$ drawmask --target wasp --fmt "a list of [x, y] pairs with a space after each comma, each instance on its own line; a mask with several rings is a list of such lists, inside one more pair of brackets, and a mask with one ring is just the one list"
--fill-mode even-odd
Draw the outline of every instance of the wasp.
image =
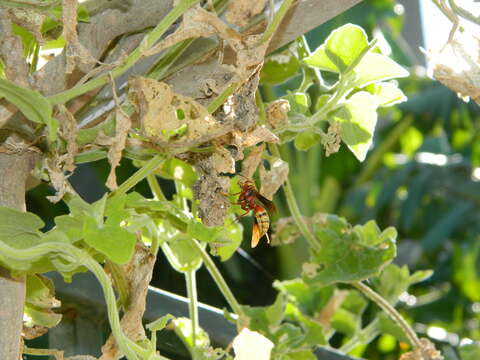
[[275, 209], [273, 202], [261, 195], [257, 190], [255, 185], [252, 180], [247, 179], [242, 183], [240, 185], [242, 190], [238, 193], [234, 194], [235, 195], [240, 194], [237, 203], [246, 213], [240, 215], [240, 217], [247, 216], [252, 210], [255, 217], [255, 222], [253, 226], [252, 233], [251, 246], [252, 248], [256, 247], [263, 236], [266, 236], [268, 244], [270, 241], [268, 234], [268, 230], [270, 225], [270, 219], [267, 210], [274, 213]]

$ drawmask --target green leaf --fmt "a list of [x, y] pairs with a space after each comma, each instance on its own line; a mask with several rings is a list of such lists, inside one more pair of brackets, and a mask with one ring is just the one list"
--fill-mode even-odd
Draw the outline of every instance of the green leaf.
[[289, 114], [299, 113], [302, 114], [308, 114], [310, 113], [309, 109], [311, 104], [311, 101], [309, 95], [305, 93], [298, 92], [296, 93], [290, 93], [282, 98], [288, 100], [290, 105], [290, 109]]
[[295, 138], [294, 143], [296, 149], [302, 151], [307, 151], [313, 146], [321, 142], [321, 136], [318, 134], [314, 132], [310, 131], [304, 131], [306, 132], [299, 133], [299, 135]]
[[372, 281], [377, 290], [389, 303], [394, 304], [397, 302], [398, 298], [402, 293], [406, 292], [411, 285], [421, 281], [422, 281], [432, 275], [432, 270], [418, 271], [411, 275], [407, 266], [400, 267], [394, 264], [389, 264], [378, 278], [372, 279]]
[[87, 217], [84, 222], [84, 226], [83, 230], [85, 242], [108, 258], [113, 262], [120, 264], [127, 264], [133, 254], [136, 240], [136, 236], [118, 225], [120, 224], [107, 220], [104, 224], [98, 225], [97, 221], [91, 217]]
[[377, 102], [374, 96], [367, 92], [362, 91], [354, 94], [348, 100], [342, 107], [333, 114], [333, 120], [341, 123], [341, 135], [342, 141], [346, 143], [350, 150], [352, 151], [359, 161], [363, 161], [372, 142], [373, 135], [377, 120]]
[[285, 314], [286, 298], [283, 294], [278, 294], [276, 300], [272, 305], [265, 307], [260, 307], [242, 306], [243, 311], [249, 318], [249, 323], [245, 325], [252, 331], [258, 331], [264, 334], [269, 334], [272, 326], [278, 326], [281, 322]]
[[201, 221], [193, 220], [188, 223], [187, 228], [187, 233], [192, 237], [199, 240], [206, 242], [214, 242], [220, 233], [224, 230], [224, 226], [209, 227], [200, 222]]
[[83, 221], [77, 218], [70, 215], [62, 215], [61, 216], [57, 216], [54, 220], [56, 224], [56, 228], [66, 234], [69, 239], [73, 243], [82, 239], [83, 237]]
[[393, 60], [387, 56], [378, 53], [370, 52], [365, 55], [354, 69], [350, 75], [352, 79], [350, 85], [354, 87], [361, 88], [369, 84], [376, 82], [388, 80], [396, 78], [405, 77], [409, 76], [409, 72], [399, 65]]
[[480, 359], [480, 344], [476, 343], [471, 343], [473, 344], [468, 344], [460, 346], [458, 349], [460, 354], [461, 360], [475, 360]]
[[261, 84], [277, 85], [282, 83], [295, 76], [299, 73], [300, 68], [300, 64], [298, 60], [288, 49], [280, 53], [275, 54], [267, 58], [263, 66], [261, 71], [260, 80]]
[[368, 47], [368, 41], [364, 30], [359, 26], [352, 24], [346, 24], [332, 32], [323, 44], [304, 60], [308, 65], [316, 67], [322, 70], [340, 73], [345, 72]]
[[310, 285], [305, 283], [302, 278], [291, 279], [293, 280], [279, 281], [275, 281], [273, 285], [279, 291], [287, 295], [289, 301], [299, 307], [302, 312], [309, 316], [313, 316], [324, 308], [333, 294], [335, 289], [334, 286], [318, 287], [320, 286]]
[[170, 159], [165, 161], [160, 168], [156, 170], [156, 173], [161, 176], [168, 179], [180, 181], [188, 187], [192, 187], [196, 181], [198, 177], [193, 168], [193, 167], [185, 162], [175, 158]]
[[51, 308], [60, 306], [60, 302], [54, 298], [54, 289], [53, 282], [49, 279], [40, 275], [36, 274], [34, 275], [27, 275], [26, 282], [26, 299], [25, 301], [33, 306], [40, 308], [50, 309]]
[[218, 233], [216, 238], [214, 242], [209, 244], [210, 248], [210, 252], [215, 256], [220, 256], [221, 261], [226, 261], [233, 255], [240, 245], [243, 239], [243, 228], [240, 223], [235, 221], [225, 226], [220, 233]]
[[146, 325], [146, 328], [150, 330], [151, 331], [159, 331], [163, 330], [169, 321], [176, 318], [171, 314], [167, 314], [150, 323]]
[[392, 261], [396, 254], [396, 248], [395, 244], [396, 232], [394, 228], [389, 228], [381, 232], [373, 220], [362, 226], [358, 225], [353, 228], [342, 218], [331, 215], [317, 216], [313, 228], [314, 232], [321, 242], [322, 250], [318, 253], [312, 253], [309, 264], [304, 265], [303, 278], [306, 283], [324, 286], [338, 282], [361, 281], [379, 273], [382, 268]]
[[180, 233], [172, 238], [166, 243], [162, 243], [162, 249], [164, 253], [169, 261], [171, 266], [177, 271], [182, 273], [198, 269], [202, 263], [202, 258], [199, 251], [193, 243], [191, 237], [185, 234]]
[[26, 303], [24, 309], [24, 315], [27, 319], [26, 326], [31, 327], [35, 325], [45, 326], [46, 327], [51, 328], [57, 325], [61, 321], [62, 315], [53, 312], [52, 310], [40, 308], [30, 304]]
[[[53, 129], [58, 129], [58, 120], [52, 117], [52, 107], [46, 98], [36, 91], [16, 85], [15, 83], [5, 79], [0, 79], [0, 98], [4, 98], [16, 106], [23, 114], [26, 118], [36, 123], [44, 124]], [[50, 140], [55, 140], [56, 133], [50, 133]]]
[[390, 82], [386, 82], [378, 84], [371, 84], [367, 86], [367, 89], [371, 94], [375, 96], [379, 107], [388, 107], [402, 102], [406, 102], [407, 98], [403, 92], [394, 84]]
[[[32, 213], [24, 212], [14, 209], [0, 206], [0, 241], [11, 247], [18, 249], [25, 249], [37, 245], [41, 242], [41, 234], [39, 229], [43, 227], [44, 223], [39, 217]], [[28, 262], [13, 260], [5, 257], [0, 254], [0, 263], [1, 263], [8, 268], [21, 271], [28, 270], [32, 264]]]

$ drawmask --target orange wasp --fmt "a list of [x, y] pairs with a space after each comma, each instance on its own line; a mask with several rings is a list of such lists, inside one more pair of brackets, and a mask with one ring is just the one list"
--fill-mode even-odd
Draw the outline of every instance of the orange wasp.
[[268, 230], [270, 225], [270, 219], [267, 210], [274, 213], [275, 209], [273, 202], [262, 196], [257, 190], [255, 185], [251, 179], [247, 179], [242, 183], [240, 185], [242, 190], [236, 194], [240, 194], [237, 203], [246, 212], [239, 217], [247, 216], [252, 209], [255, 216], [255, 222], [253, 226], [252, 233], [251, 246], [252, 248], [256, 247], [263, 236], [267, 237], [268, 244], [270, 241], [268, 234]]

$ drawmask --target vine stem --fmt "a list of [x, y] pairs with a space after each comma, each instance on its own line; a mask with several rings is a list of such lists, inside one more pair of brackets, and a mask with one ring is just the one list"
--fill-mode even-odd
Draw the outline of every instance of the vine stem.
[[117, 188], [112, 194], [112, 196], [121, 195], [126, 193], [130, 189], [150, 174], [156, 169], [163, 163], [165, 159], [161, 155], [157, 155], [150, 160], [141, 168], [130, 177]]
[[421, 345], [418, 337], [415, 332], [406, 321], [394, 307], [384, 298], [379, 294], [369, 287], [360, 281], [349, 283], [360, 291], [367, 297], [374, 302], [384, 311], [385, 311], [396, 324], [401, 327], [404, 332], [412, 344], [416, 347], [420, 347]]
[[[319, 252], [321, 249], [321, 245], [319, 241], [312, 232], [306, 223], [301, 213], [295, 198], [291, 184], [288, 177], [283, 187], [285, 194], [288, 206], [292, 216], [300, 231], [314, 251]], [[277, 145], [270, 143], [269, 147], [273, 155], [281, 159], [281, 156]]]
[[[193, 5], [199, 2], [199, 0], [182, 0], [169, 12], [153, 30], [146, 35], [141, 43], [125, 60], [122, 64], [111, 71], [113, 77], [115, 78], [123, 74], [130, 68], [143, 56], [143, 52], [151, 47], [156, 41], [160, 39], [163, 35], [178, 18]], [[91, 80], [83, 84], [49, 97], [47, 98], [52, 105], [66, 102], [80, 95], [92, 90], [109, 82], [111, 76], [107, 73]]]
[[287, 12], [294, 0], [284, 0], [281, 5], [279, 9], [275, 14], [272, 21], [268, 24], [267, 28], [258, 42], [257, 46], [269, 41], [278, 28]]
[[191, 334], [192, 348], [192, 355], [193, 359], [197, 359], [196, 346], [196, 340], [199, 326], [198, 321], [198, 302], [196, 282], [196, 270], [189, 270], [184, 273], [185, 277], [187, 290], [187, 294], [189, 299], [189, 317], [191, 322], [192, 330]]
[[198, 242], [198, 241], [192, 238], [192, 242], [200, 253], [206, 267], [219, 289], [223, 295], [227, 302], [235, 313], [240, 317], [244, 317], [246, 316], [243, 311], [240, 304], [237, 301], [221, 274], [219, 270], [216, 266], [211, 258]]

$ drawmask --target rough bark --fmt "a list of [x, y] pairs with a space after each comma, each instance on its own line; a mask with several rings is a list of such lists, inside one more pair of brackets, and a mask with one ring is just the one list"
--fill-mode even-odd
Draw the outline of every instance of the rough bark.
[[[23, 306], [25, 299], [25, 278], [12, 278], [7, 270], [0, 267], [0, 359], [5, 360], [17, 360], [21, 358], [21, 335], [23, 315]], [[25, 211], [25, 186], [27, 178], [34, 165], [34, 158], [36, 154], [29, 152], [25, 152], [22, 154], [11, 154], [0, 152], [0, 206], [5, 206]]]

